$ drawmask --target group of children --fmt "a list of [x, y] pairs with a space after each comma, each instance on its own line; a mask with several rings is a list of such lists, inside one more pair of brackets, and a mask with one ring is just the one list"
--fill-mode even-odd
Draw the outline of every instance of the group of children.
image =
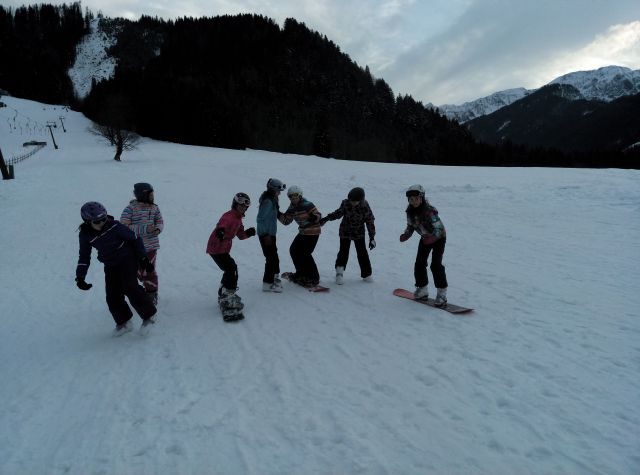
[[[262, 291], [282, 293], [277, 242], [277, 223], [288, 225], [295, 221], [299, 231], [288, 249], [295, 268], [291, 280], [308, 288], [319, 285], [319, 272], [313, 256], [322, 228], [327, 222], [342, 219], [339, 229], [340, 244], [335, 263], [336, 283], [342, 285], [352, 241], [355, 247], [362, 280], [372, 281], [372, 268], [365, 240], [365, 227], [369, 237], [368, 250], [376, 248], [374, 217], [362, 187], [353, 188], [335, 211], [323, 217], [314, 204], [305, 197], [300, 186], [291, 186], [287, 191], [289, 205], [284, 212], [280, 211], [279, 198], [286, 185], [278, 178], [270, 178], [259, 200], [257, 227], [245, 229], [242, 221], [251, 203], [250, 197], [244, 193], [234, 195], [230, 210], [223, 214], [209, 237], [206, 250], [223, 273], [218, 293], [218, 302], [226, 321], [243, 319], [241, 298], [237, 295], [238, 267], [230, 254], [233, 238], [246, 239], [257, 234], [265, 260]], [[76, 273], [76, 283], [81, 290], [88, 290], [92, 285], [85, 282], [92, 247], [97, 248], [99, 261], [104, 263], [108, 307], [116, 323], [116, 335], [131, 330], [129, 323], [132, 313], [124, 298], [126, 296], [143, 321], [141, 329], [153, 322], [157, 303], [158, 281], [155, 265], [159, 244], [158, 235], [163, 231], [163, 220], [159, 208], [154, 202], [153, 188], [147, 183], [137, 183], [134, 187], [135, 197], [123, 211], [119, 222], [108, 215], [101, 203], [89, 202], [82, 206], [81, 215], [84, 222], [80, 227], [80, 256]], [[414, 268], [416, 299], [428, 299], [427, 261], [431, 253], [431, 269], [437, 291], [435, 302], [436, 306], [445, 306], [448, 283], [442, 260], [446, 243], [446, 232], [437, 210], [428, 202], [422, 185], [413, 185], [406, 190], [408, 205], [406, 209], [407, 226], [399, 239], [405, 243], [415, 231], [420, 237]]]

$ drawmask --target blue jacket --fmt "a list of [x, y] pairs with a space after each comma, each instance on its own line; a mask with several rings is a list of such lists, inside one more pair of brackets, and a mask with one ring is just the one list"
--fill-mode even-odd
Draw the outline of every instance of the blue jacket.
[[257, 218], [257, 235], [260, 236], [268, 235], [275, 236], [277, 231], [277, 219], [279, 211], [279, 206], [277, 197], [264, 194], [261, 198]]
[[98, 260], [106, 266], [116, 266], [126, 259], [134, 259], [139, 260], [146, 256], [142, 239], [138, 237], [126, 226], [109, 216], [101, 231], [97, 231], [88, 224], [80, 225], [79, 242], [79, 257], [75, 277], [85, 279], [90, 264], [92, 247], [96, 249], [98, 254]]

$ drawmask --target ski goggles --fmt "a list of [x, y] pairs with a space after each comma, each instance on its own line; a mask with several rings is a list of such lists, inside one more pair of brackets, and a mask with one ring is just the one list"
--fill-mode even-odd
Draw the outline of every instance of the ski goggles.
[[421, 192], [417, 190], [410, 190], [406, 192], [406, 196], [407, 198], [412, 197], [416, 197], [421, 195]]
[[278, 179], [274, 178], [270, 178], [267, 184], [267, 188], [271, 188], [270, 189], [282, 191], [286, 189], [286, 184], [282, 183], [282, 181]]
[[106, 222], [107, 218], [105, 215], [104, 217], [94, 220], [91, 221], [92, 224], [96, 225], [101, 224], [105, 222]]

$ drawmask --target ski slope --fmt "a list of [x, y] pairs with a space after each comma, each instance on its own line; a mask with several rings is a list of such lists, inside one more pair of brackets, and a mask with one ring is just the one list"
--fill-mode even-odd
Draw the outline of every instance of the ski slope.
[[[50, 145], [15, 167], [16, 180], [0, 182], [0, 474], [253, 474], [464, 474], [635, 475], [640, 473], [640, 172], [633, 170], [606, 170], [442, 167], [354, 162], [254, 151], [211, 149], [146, 140], [119, 163], [112, 160], [114, 151], [87, 132], [87, 118], [61, 108], [3, 96], [9, 107], [0, 109], [0, 146], [6, 159], [23, 152], [25, 140], [48, 140]], [[351, 187], [363, 186], [376, 217], [378, 247], [371, 252], [375, 282], [362, 282], [353, 248], [343, 286], [335, 286], [333, 265], [338, 248], [338, 221], [325, 225], [314, 255], [328, 293], [312, 294], [285, 281], [282, 295], [261, 292], [264, 261], [257, 238], [234, 242], [232, 254], [239, 266], [239, 293], [246, 305], [244, 322], [224, 324], [215, 297], [221, 273], [205, 252], [207, 237], [237, 191], [247, 192], [253, 200], [244, 225], [255, 226], [258, 196], [271, 176], [301, 187], [324, 215], [336, 209]], [[84, 293], [74, 284], [80, 205], [97, 199], [118, 219], [137, 181], [152, 182], [165, 222], [157, 266], [160, 278], [159, 320], [146, 338], [135, 331], [116, 339], [110, 335], [114, 325], [105, 303], [103, 271], [94, 254], [87, 278], [95, 287]], [[447, 228], [446, 264], [450, 302], [476, 308], [471, 316], [456, 316], [392, 296], [394, 287], [412, 288], [417, 238], [401, 244], [398, 239], [405, 226], [405, 187], [421, 182]], [[58, 151], [38, 127], [11, 128], [11, 121], [53, 122], [63, 115], [67, 132], [54, 128]], [[282, 271], [293, 270], [288, 249], [297, 229], [279, 225], [278, 238]]]

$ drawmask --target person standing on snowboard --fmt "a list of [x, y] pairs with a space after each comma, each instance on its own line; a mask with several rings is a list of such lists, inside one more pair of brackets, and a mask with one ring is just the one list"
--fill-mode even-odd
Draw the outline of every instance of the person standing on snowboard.
[[290, 205], [284, 214], [279, 217], [282, 224], [288, 225], [295, 220], [299, 230], [290, 247], [290, 253], [295, 269], [295, 273], [292, 277], [294, 281], [304, 286], [314, 286], [319, 284], [319, 273], [312, 254], [317, 244], [321, 231], [320, 220], [322, 216], [313, 203], [305, 199], [301, 187], [293, 185], [289, 188], [287, 194], [290, 200]]
[[262, 194], [259, 200], [259, 209], [257, 217], [257, 232], [262, 250], [266, 260], [263, 278], [263, 286], [262, 290], [266, 292], [275, 292], [279, 293], [283, 290], [280, 278], [280, 271], [278, 251], [276, 242], [277, 224], [278, 216], [283, 214], [279, 211], [279, 194], [287, 187], [282, 181], [276, 178], [270, 178], [267, 183], [266, 190]]
[[419, 300], [428, 300], [428, 286], [427, 263], [429, 254], [432, 253], [431, 264], [430, 268], [432, 273], [437, 292], [434, 304], [439, 307], [445, 306], [447, 302], [447, 289], [448, 285], [445, 270], [442, 261], [446, 243], [446, 231], [436, 208], [432, 206], [426, 198], [424, 189], [420, 184], [410, 186], [405, 193], [409, 203], [406, 209], [407, 226], [400, 238], [401, 243], [407, 241], [415, 231], [420, 235], [420, 239], [414, 267], [414, 273], [416, 290], [413, 295]]
[[351, 243], [353, 240], [362, 277], [366, 282], [371, 282], [372, 269], [365, 243], [365, 224], [369, 235], [369, 250], [373, 250], [376, 246], [374, 216], [368, 203], [365, 199], [365, 192], [363, 188], [357, 187], [349, 191], [347, 198], [341, 202], [340, 207], [320, 220], [319, 224], [323, 225], [327, 222], [342, 218], [339, 228], [340, 245], [335, 264], [336, 276], [336, 284], [343, 285], [343, 275], [348, 260]]
[[236, 262], [229, 254], [232, 247], [232, 240], [236, 237], [243, 240], [256, 235], [256, 230], [252, 227], [245, 230], [242, 221], [246, 211], [251, 203], [249, 196], [243, 192], [235, 194], [232, 201], [231, 209], [223, 214], [211, 234], [208, 241], [206, 251], [223, 272], [220, 286], [218, 292], [218, 301], [221, 306], [227, 308], [242, 308], [240, 297], [236, 294], [238, 279], [238, 272]]
[[159, 234], [163, 231], [164, 225], [163, 218], [158, 206], [154, 202], [154, 189], [149, 183], [136, 183], [133, 190], [135, 199], [130, 201], [129, 205], [125, 207], [121, 215], [120, 222], [129, 227], [138, 236], [142, 238], [147, 255], [154, 268], [152, 273], [143, 268], [138, 269], [138, 279], [142, 282], [146, 292], [151, 298], [154, 304], [157, 305], [158, 295], [158, 280], [156, 259], [159, 246]]
[[87, 202], [81, 208], [81, 217], [83, 221], [79, 228], [79, 256], [76, 272], [76, 284], [78, 288], [85, 291], [93, 286], [85, 281], [90, 263], [92, 247], [97, 250], [98, 260], [104, 264], [106, 299], [109, 310], [116, 324], [114, 335], [121, 335], [131, 330], [130, 320], [133, 313], [125, 300], [125, 295], [143, 321], [141, 329], [154, 322], [153, 318], [157, 310], [150, 298], [138, 284], [137, 277], [138, 266], [153, 272], [153, 266], [147, 257], [142, 240], [127, 227], [108, 215], [104, 206], [97, 202]]

